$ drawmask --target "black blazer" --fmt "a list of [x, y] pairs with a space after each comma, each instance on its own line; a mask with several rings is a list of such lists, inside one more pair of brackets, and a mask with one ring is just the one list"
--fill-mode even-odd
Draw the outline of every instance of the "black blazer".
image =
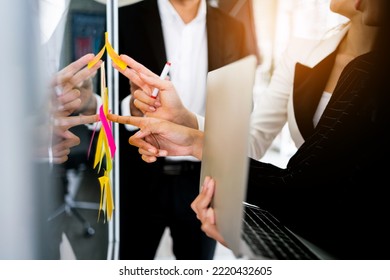
[[294, 113], [298, 128], [302, 136], [305, 140], [313, 133], [314, 129], [313, 118], [324, 90], [334, 64], [337, 51], [336, 50], [312, 68], [311, 68], [299, 63], [296, 64], [294, 73], [293, 96], [293, 101]]
[[247, 201], [269, 210], [296, 232], [341, 259], [390, 259], [390, 241], [386, 232], [386, 224], [390, 213], [389, 190], [386, 181], [389, 168], [390, 151], [389, 146], [389, 113], [383, 113], [385, 107], [378, 97], [378, 92], [387, 90], [379, 88], [378, 83], [372, 83], [374, 70], [374, 62], [375, 55], [371, 53], [355, 58], [343, 71], [333, 94], [317, 126], [292, 158], [288, 162], [287, 168], [283, 169], [267, 164], [251, 160], [247, 196]]

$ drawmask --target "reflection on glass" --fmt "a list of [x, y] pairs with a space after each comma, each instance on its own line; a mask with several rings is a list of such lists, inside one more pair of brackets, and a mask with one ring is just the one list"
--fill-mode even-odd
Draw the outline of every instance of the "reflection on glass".
[[[67, 0], [40, 0], [41, 8], [40, 20], [41, 26], [41, 47], [44, 53], [42, 60], [44, 67], [43, 73], [47, 82], [47, 103], [50, 125], [45, 134], [50, 142], [46, 147], [46, 155], [40, 157], [50, 165], [53, 195], [46, 197], [54, 201], [47, 216], [47, 222], [50, 228], [50, 242], [54, 252], [51, 258], [102, 259], [106, 258], [107, 224], [98, 221], [99, 189], [97, 178], [99, 174], [93, 170], [92, 165], [93, 158], [88, 156], [89, 149], [93, 149], [94, 142], [90, 143], [94, 131], [100, 128], [94, 122], [99, 121], [96, 112], [101, 101], [98, 95], [97, 70], [101, 63], [89, 70], [86, 66], [99, 49], [104, 38], [105, 24], [105, 6], [92, 0], [75, 1]], [[85, 246], [87, 237], [92, 237], [99, 246], [92, 242], [90, 246]]]

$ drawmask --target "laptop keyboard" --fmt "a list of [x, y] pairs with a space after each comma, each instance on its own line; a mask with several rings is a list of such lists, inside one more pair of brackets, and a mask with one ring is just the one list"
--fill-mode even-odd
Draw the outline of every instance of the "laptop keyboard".
[[270, 213], [255, 206], [244, 204], [243, 238], [256, 256], [260, 256], [271, 259], [292, 259], [296, 260], [303, 259], [318, 259], [318, 257], [290, 231], [285, 227], [273, 216]]

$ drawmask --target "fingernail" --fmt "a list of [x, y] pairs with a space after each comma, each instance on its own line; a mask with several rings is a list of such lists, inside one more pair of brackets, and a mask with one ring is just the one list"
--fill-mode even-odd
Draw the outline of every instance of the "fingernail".
[[137, 137], [141, 135], [142, 131], [140, 130], [138, 131], [133, 135], [136, 136], [137, 136]]
[[63, 92], [63, 88], [59, 86], [55, 86], [55, 88], [54, 86], [55, 92], [57, 96], [61, 96]]

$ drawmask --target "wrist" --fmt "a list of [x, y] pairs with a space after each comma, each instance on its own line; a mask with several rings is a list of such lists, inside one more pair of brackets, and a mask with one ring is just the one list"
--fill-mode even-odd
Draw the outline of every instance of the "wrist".
[[192, 146], [193, 148], [192, 156], [196, 157], [198, 160], [202, 160], [203, 148], [203, 136], [204, 136], [203, 132], [198, 130], [194, 130], [194, 134], [193, 137], [194, 141]]
[[190, 128], [197, 129], [198, 129], [198, 123], [196, 115], [192, 112], [186, 109], [184, 109], [182, 113], [178, 114], [180, 117], [173, 121], [174, 122]]

